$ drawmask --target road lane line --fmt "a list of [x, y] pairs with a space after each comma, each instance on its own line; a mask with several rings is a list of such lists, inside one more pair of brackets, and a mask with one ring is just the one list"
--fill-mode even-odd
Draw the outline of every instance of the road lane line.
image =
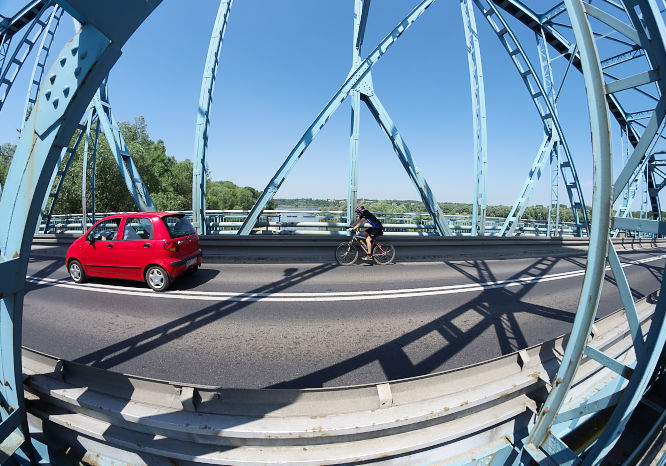
[[[132, 287], [89, 283], [83, 284], [73, 284], [70, 279], [56, 279], [31, 276], [26, 277], [26, 282], [44, 286], [52, 286], [112, 294], [119, 294], [153, 298], [210, 301], [253, 302], [298, 302], [353, 301], [405, 298], [474, 292], [495, 289], [522, 286], [543, 282], [566, 279], [584, 275], [585, 270], [563, 272], [536, 277], [528, 276], [509, 280], [491, 281], [478, 284], [467, 284], [417, 288], [361, 291], [317, 292], [304, 292], [300, 293], [286, 292], [250, 292], [240, 293], [228, 292], [178, 291], [169, 291], [162, 293], [157, 293], [150, 290]], [[665, 259], [666, 255], [662, 255], [633, 261], [623, 262], [622, 267], [627, 267]], [[610, 271], [610, 266], [605, 268]]]

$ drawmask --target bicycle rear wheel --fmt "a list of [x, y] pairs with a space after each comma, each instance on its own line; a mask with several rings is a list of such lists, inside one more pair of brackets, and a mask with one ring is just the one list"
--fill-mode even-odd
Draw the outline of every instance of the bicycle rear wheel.
[[346, 266], [351, 265], [355, 263], [358, 257], [358, 250], [352, 241], [348, 241], [341, 243], [336, 247], [335, 254], [336, 261], [341, 265]]
[[380, 265], [385, 265], [390, 263], [394, 260], [395, 256], [395, 249], [393, 245], [389, 243], [377, 243], [374, 248], [372, 256], [375, 262]]

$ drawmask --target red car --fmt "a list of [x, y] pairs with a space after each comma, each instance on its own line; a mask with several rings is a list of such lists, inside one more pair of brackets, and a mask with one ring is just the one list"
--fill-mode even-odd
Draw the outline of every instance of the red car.
[[69, 247], [66, 257], [66, 262], [70, 276], [75, 283], [83, 283], [88, 276], [116, 278], [144, 281], [155, 291], [165, 291], [180, 274], [192, 274], [201, 266], [202, 256], [197, 233], [192, 225], [183, 214], [170, 212], [144, 212], [113, 215], [99, 221]]

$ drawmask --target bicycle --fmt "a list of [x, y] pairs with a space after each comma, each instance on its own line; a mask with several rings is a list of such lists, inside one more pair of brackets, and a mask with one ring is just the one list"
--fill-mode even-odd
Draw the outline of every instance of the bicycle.
[[[341, 242], [336, 248], [335, 253], [336, 260], [340, 265], [347, 266], [352, 265], [357, 261], [359, 254], [359, 249], [365, 254], [367, 254], [365, 239], [362, 235], [357, 233], [348, 241]], [[372, 237], [372, 259], [379, 265], [385, 265], [391, 263], [395, 257], [395, 247], [391, 244], [386, 242], [381, 243], [376, 239]]]

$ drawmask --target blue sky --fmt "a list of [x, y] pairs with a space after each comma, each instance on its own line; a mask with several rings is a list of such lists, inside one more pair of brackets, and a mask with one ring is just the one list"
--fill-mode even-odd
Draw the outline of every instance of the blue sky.
[[[235, 1], [223, 45], [211, 119], [208, 160], [212, 178], [263, 189], [298, 140], [346, 78], [351, 66], [354, 0], [249, 0]], [[395, 122], [438, 201], [473, 202], [472, 118], [467, 59], [459, 2], [438, 1], [425, 13], [373, 68], [374, 89]], [[164, 0], [124, 47], [123, 54], [109, 76], [110, 101], [117, 120], [132, 120], [140, 114], [146, 118], [151, 138], [164, 140], [168, 154], [180, 160], [192, 157], [201, 76], [218, 2], [211, 0], [192, 2]], [[484, 20], [477, 14], [485, 76], [488, 116], [488, 204], [513, 204], [524, 181], [542, 138], [542, 128], [535, 109], [511, 61]], [[347, 198], [350, 106], [346, 100], [284, 182], [276, 197]], [[361, 122], [359, 196], [365, 198], [418, 199], [418, 195], [398, 161], [387, 138], [364, 107]], [[574, 71], [563, 90], [559, 109], [587, 202], [591, 203], [591, 166], [589, 126], [582, 78]], [[382, 0], [372, 2], [363, 52], [368, 53], [419, 2], [410, 0]], [[22, 73], [0, 115], [0, 143], [15, 142], [32, 63]], [[535, 190], [532, 203], [548, 204], [549, 188], [546, 173]], [[63, 19], [56, 42], [57, 49], [74, 34], [70, 19]], [[0, 14], [11, 17], [23, 2], [8, 0], [0, 5]], [[523, 30], [521, 38], [536, 61], [534, 35]], [[554, 64], [556, 75], [567, 65], [560, 60]], [[563, 203], [568, 203], [564, 189], [560, 195]]]

